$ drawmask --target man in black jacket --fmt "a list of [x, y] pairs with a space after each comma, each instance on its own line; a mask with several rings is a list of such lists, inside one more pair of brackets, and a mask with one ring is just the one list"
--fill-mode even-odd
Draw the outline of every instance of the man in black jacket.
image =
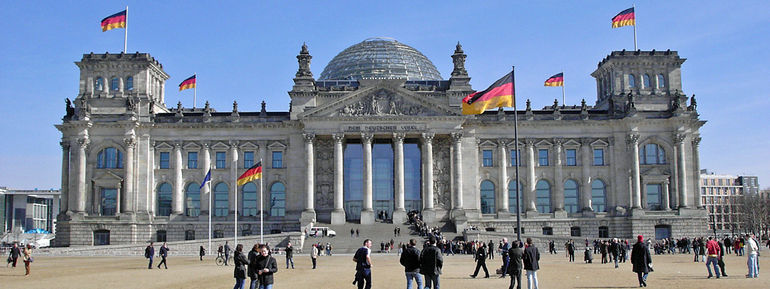
[[249, 260], [247, 271], [247, 275], [250, 279], [250, 284], [249, 288], [254, 289], [258, 288], [257, 267], [257, 259], [260, 255], [260, 251], [259, 244], [254, 244], [251, 250], [248, 252], [247, 256], [248, 262]]
[[400, 259], [400, 264], [405, 267], [405, 272], [407, 284], [407, 289], [412, 289], [412, 278], [416, 281], [418, 289], [423, 289], [423, 284], [422, 279], [420, 275], [420, 252], [416, 247], [416, 240], [410, 239], [405, 250], [402, 253]]
[[521, 273], [523, 266], [522, 262], [522, 258], [524, 253], [520, 246], [520, 241], [513, 241], [513, 246], [508, 251], [509, 258], [508, 273], [511, 277], [511, 281], [508, 289], [513, 289], [514, 284], [517, 285], [516, 289], [521, 289]]
[[259, 282], [261, 288], [271, 288], [274, 283], [273, 275], [278, 271], [276, 259], [269, 255], [269, 248], [265, 245], [261, 245], [259, 249], [260, 253], [256, 258], [256, 262], [255, 263], [256, 267], [254, 271], [256, 271]]
[[[440, 289], [440, 282], [439, 278], [443, 264], [443, 258], [440, 250], [436, 246], [436, 240], [434, 236], [431, 236], [428, 244], [422, 252], [420, 257], [421, 263], [420, 271], [425, 277], [425, 288]], [[432, 283], [434, 287], [430, 287]]]
[[18, 258], [21, 254], [21, 252], [19, 248], [17, 243], [14, 243], [12, 248], [10, 250], [10, 256], [12, 264], [12, 268], [15, 268], [17, 263]]
[[642, 235], [638, 235], [638, 241], [633, 246], [631, 254], [631, 262], [633, 266], [633, 272], [637, 273], [638, 280], [641, 287], [646, 287], [647, 285], [646, 281], [648, 274], [650, 271], [650, 265], [652, 262], [648, 247], [644, 242]]
[[151, 243], [146, 247], [145, 252], [145, 257], [149, 259], [148, 269], [152, 269], [153, 260], [154, 254], [154, 249], [153, 242], [149, 242]]
[[365, 239], [363, 243], [363, 247], [359, 248], [356, 252], [353, 258], [353, 261], [356, 262], [356, 272], [354, 284], [357, 284], [357, 289], [371, 289], [371, 265], [372, 267], [371, 258], [371, 245], [372, 243], [370, 239]]
[[486, 244], [482, 242], [481, 244], [481, 248], [479, 248], [476, 252], [475, 256], [475, 260], [477, 263], [474, 273], [469, 277], [476, 278], [477, 274], [478, 275], [480, 268], [484, 268], [483, 269], [485, 273], [485, 278], [490, 278], [489, 273], [486, 264], [485, 265], [487, 255], [486, 252]]
[[527, 273], [528, 288], [538, 289], [538, 281], [536, 272], [539, 270], [539, 263], [540, 255], [538, 250], [534, 244], [531, 238], [526, 238], [527, 246], [525, 250], [522, 258], [524, 269], [527, 269], [526, 275]]
[[224, 258], [225, 260], [224, 265], [227, 266], [228, 266], [228, 262], [230, 258], [230, 254], [231, 248], [228, 243], [228, 241], [227, 240], [224, 246]]
[[167, 266], [166, 260], [168, 253], [169, 250], [165, 242], [164, 242], [159, 251], [159, 255], [162, 259], [162, 261], [157, 265], [158, 269], [160, 269], [160, 264], [164, 265], [165, 269], [168, 269]]
[[[291, 264], [292, 269], [294, 269], [293, 254], [293, 250], [294, 250], [291, 243], [289, 241], [285, 250], [286, 254], [286, 269], [290, 268], [289, 267], [289, 264]], [[352, 233], [352, 228], [351, 231]]]

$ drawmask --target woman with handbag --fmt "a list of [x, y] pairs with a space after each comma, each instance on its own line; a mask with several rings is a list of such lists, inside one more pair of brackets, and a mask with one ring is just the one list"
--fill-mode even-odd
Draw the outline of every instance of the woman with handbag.
[[24, 275], [26, 276], [30, 274], [30, 265], [33, 261], [32, 254], [32, 246], [29, 244], [27, 244], [22, 253], [23, 255], [23, 261], [25, 265], [26, 274]]

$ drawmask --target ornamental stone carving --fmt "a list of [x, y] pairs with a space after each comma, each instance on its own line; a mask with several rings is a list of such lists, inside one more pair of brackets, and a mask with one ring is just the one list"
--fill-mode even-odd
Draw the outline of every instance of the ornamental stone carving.
[[315, 138], [315, 134], [313, 133], [303, 133], [303, 137], [305, 142], [307, 143], [311, 143], [313, 142]]
[[676, 144], [679, 144], [683, 142], [686, 137], [686, 135], [685, 134], [677, 133], [673, 135], [673, 138]]
[[334, 193], [334, 143], [337, 139], [317, 137], [314, 147], [315, 151], [315, 184], [316, 188], [315, 197], [315, 204], [318, 209], [333, 209]]
[[641, 135], [633, 133], [627, 135], [626, 141], [629, 146], [637, 145], [639, 140], [640, 136]]
[[338, 114], [344, 116], [365, 116], [369, 115], [382, 116], [415, 115], [425, 115], [429, 112], [423, 107], [407, 103], [401, 98], [383, 89], [366, 96], [358, 101], [345, 106], [338, 110]]
[[433, 176], [434, 206], [436, 208], [450, 209], [451, 195], [450, 187], [451, 181], [450, 177], [451, 173], [451, 169], [450, 138], [446, 136], [438, 136], [433, 138]]

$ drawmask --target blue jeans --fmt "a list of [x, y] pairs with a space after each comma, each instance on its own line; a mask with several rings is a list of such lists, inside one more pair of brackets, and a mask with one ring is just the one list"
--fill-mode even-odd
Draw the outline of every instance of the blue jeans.
[[528, 270], [526, 271], [527, 281], [528, 282], [527, 287], [529, 289], [538, 289], [538, 281], [536, 272], [538, 272], [535, 270]]
[[405, 272], [407, 284], [407, 289], [412, 289], [412, 279], [414, 279], [417, 284], [417, 288], [420, 289], [424, 289], [422, 279], [419, 273], [417, 272]]
[[273, 288], [273, 284], [268, 284], [264, 285], [259, 285], [259, 289], [271, 289]]
[[506, 276], [507, 270], [509, 263], [510, 259], [508, 255], [504, 255], [503, 258], [502, 276], [502, 277]]
[[236, 278], [236, 282], [233, 288], [234, 289], [243, 289], [244, 287], [245, 279]]
[[[441, 289], [440, 288], [440, 275], [434, 275], [424, 274], [425, 278], [425, 288]], [[433, 284], [433, 287], [431, 287], [431, 284]]]
[[293, 258], [288, 258], [287, 256], [286, 261], [286, 269], [290, 268], [289, 267], [289, 264], [291, 264], [292, 269], [294, 269], [294, 265]]
[[709, 256], [706, 263], [706, 266], [710, 277], [712, 276], [711, 267], [708, 266], [711, 265], [713, 267], [717, 277], [718, 279], [721, 275], [720, 274], [720, 270], [718, 266], [718, 258]]
[[249, 289], [258, 289], [259, 283], [259, 279], [253, 278], [255, 279], [250, 279], [250, 284]]
[[757, 255], [755, 254], [750, 254], [747, 259], [748, 273], [748, 277], [753, 278], [757, 278], [758, 276], [758, 272]]

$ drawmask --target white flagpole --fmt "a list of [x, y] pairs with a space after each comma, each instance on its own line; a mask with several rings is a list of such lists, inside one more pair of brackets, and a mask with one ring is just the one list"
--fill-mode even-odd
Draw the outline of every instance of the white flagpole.
[[[211, 255], [211, 249], [212, 229], [212, 213], [213, 215], [212, 206], [212, 195], [211, 184], [211, 180], [208, 181], [209, 194], [208, 223], [208, 250]], [[209, 174], [211, 171], [211, 165], [209, 168]]]
[[126, 26], [124, 30], [124, 48], [123, 52], [126, 53], [127, 53], [127, 39], [128, 21], [128, 6], [126, 6]]
[[564, 81], [564, 72], [562, 72], [562, 80], [563, 78], [562, 85], [562, 94], [563, 98], [562, 105], [566, 106], [565, 93], [565, 87], [566, 85]]
[[195, 81], [196, 79], [196, 84], [194, 88], [194, 100], [193, 109], [195, 109], [197, 100], [197, 73], [194, 73]]
[[634, 8], [634, 14], [635, 14], [634, 18], [635, 22], [633, 26], [634, 28], [634, 39], [635, 51], [638, 50], [637, 43], [637, 19], [635, 11], [635, 2], [632, 7]]
[[263, 178], [265, 174], [264, 173], [264, 164], [261, 164], [262, 160], [263, 159], [260, 159], [260, 163], [263, 168], [262, 178], [261, 176], [260, 179], [260, 243], [264, 245], [263, 234], [263, 203], [264, 199], [263, 198]]
[[[234, 199], [235, 203], [234, 222], [234, 245], [236, 245], [237, 247], [238, 241], [237, 243], [238, 223], [238, 188], [237, 179], [236, 177], [235, 190], [235, 195]], [[236, 165], [237, 167], [237, 162]]]

